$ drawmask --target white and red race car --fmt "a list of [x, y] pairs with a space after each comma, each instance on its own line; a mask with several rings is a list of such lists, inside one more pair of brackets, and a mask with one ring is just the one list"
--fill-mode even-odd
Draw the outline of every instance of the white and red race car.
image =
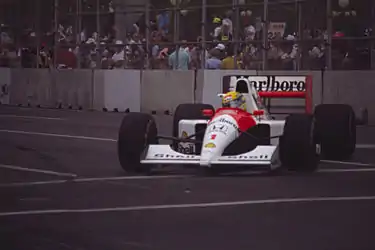
[[[340, 104], [323, 104], [316, 106], [313, 113], [310, 108], [301, 114], [289, 114], [285, 120], [275, 120], [264, 107], [261, 98], [309, 98], [309, 92], [278, 93], [272, 92], [258, 92], [248, 79], [244, 79], [236, 82], [232, 89], [243, 94], [246, 99], [247, 111], [235, 108], [220, 108], [216, 110], [209, 104], [180, 104], [174, 113], [173, 136], [164, 136], [158, 135], [156, 123], [152, 115], [141, 113], [129, 113], [123, 119], [119, 133], [118, 142], [118, 153], [121, 166], [126, 171], [132, 173], [140, 173], [149, 171], [153, 165], [169, 164], [196, 165], [204, 169], [213, 170], [221, 166], [231, 166], [262, 167], [271, 171], [286, 168], [293, 171], [316, 171], [320, 158], [341, 159], [349, 157], [354, 153], [356, 142], [356, 124], [354, 111], [351, 106]], [[159, 139], [169, 139], [174, 142], [170, 145], [158, 144]]]

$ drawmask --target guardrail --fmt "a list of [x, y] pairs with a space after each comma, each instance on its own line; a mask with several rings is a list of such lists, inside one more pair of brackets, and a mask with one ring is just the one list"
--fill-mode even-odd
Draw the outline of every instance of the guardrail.
[[[221, 104], [216, 95], [222, 91], [224, 79], [233, 76], [311, 76], [313, 83], [313, 104], [328, 103], [346, 103], [352, 105], [356, 112], [360, 112], [364, 108], [368, 108], [369, 124], [375, 124], [375, 105], [373, 105], [373, 93], [375, 89], [375, 71], [302, 71], [298, 72], [284, 71], [276, 71], [212, 70], [184, 71], [158, 70], [60, 70], [38, 69], [18, 69], [0, 68], [0, 104], [48, 108], [95, 110], [120, 112], [139, 111], [156, 114], [167, 114], [172, 113], [176, 106], [181, 103], [196, 102], [210, 103], [217, 107]], [[283, 103], [293, 101], [282, 100]]]

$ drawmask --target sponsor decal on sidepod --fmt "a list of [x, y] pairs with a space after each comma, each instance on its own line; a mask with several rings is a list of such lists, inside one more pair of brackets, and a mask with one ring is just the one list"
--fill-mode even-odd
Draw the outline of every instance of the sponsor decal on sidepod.
[[[190, 154], [194, 153], [194, 144], [192, 143], [188, 143], [180, 142], [177, 147], [177, 151], [183, 154]], [[188, 136], [187, 132], [185, 131], [183, 131], [181, 135], [182, 138], [187, 138]]]
[[206, 148], [216, 148], [216, 145], [213, 143], [209, 143], [204, 146]]
[[185, 131], [183, 131], [181, 137], [183, 138], [187, 138], [188, 136], [187, 132]]

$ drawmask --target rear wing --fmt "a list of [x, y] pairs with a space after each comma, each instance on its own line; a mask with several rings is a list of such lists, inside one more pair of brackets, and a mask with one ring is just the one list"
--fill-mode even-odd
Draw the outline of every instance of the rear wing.
[[[294, 111], [298, 109], [310, 114], [313, 112], [312, 92], [312, 76], [308, 75], [304, 76], [231, 76], [230, 83], [230, 88], [239, 92], [246, 93], [248, 92], [248, 86], [244, 86], [245, 82], [251, 85], [250, 88], [254, 88], [258, 93], [259, 97], [263, 99], [263, 103], [271, 114], [280, 114], [295, 113]], [[273, 110], [277, 110], [280, 112], [273, 112]]]

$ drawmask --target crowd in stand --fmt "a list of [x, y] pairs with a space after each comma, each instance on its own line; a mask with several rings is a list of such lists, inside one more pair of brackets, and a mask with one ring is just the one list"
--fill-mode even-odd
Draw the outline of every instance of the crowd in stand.
[[[146, 30], [143, 16], [133, 25], [133, 29], [128, 32], [126, 40], [116, 40], [116, 30], [113, 22], [114, 18], [107, 18], [101, 29], [101, 36], [95, 30], [95, 20], [85, 23], [88, 27], [83, 27], [80, 32], [74, 32], [74, 24], [65, 21], [57, 25], [57, 30], [52, 29], [37, 38], [35, 29], [24, 30], [20, 39], [23, 43], [15, 42], [15, 35], [7, 24], [3, 24], [0, 28], [1, 33], [0, 62], [0, 67], [30, 67], [49, 68], [53, 67], [64, 68], [137, 69], [199, 69], [203, 67], [207, 69], [262, 69], [263, 65], [262, 61], [263, 56], [267, 56], [267, 69], [280, 70], [313, 69], [317, 70], [326, 68], [326, 50], [328, 34], [324, 29], [311, 28], [307, 26], [302, 29], [300, 34], [294, 30], [287, 29], [288, 23], [284, 22], [270, 23], [268, 36], [269, 42], [268, 48], [264, 48], [261, 42], [263, 36], [262, 31], [262, 21], [250, 9], [241, 9], [240, 16], [238, 38], [240, 42], [232, 42], [236, 39], [234, 20], [236, 16], [235, 12], [229, 10], [209, 15], [209, 25], [206, 25], [206, 38], [208, 42], [203, 50], [201, 33], [193, 34], [184, 31], [178, 47], [173, 44], [171, 13], [163, 11], [151, 17], [147, 22], [149, 29]], [[335, 41], [332, 47], [332, 58], [335, 69], [366, 69], [370, 67], [371, 52], [374, 48], [368, 40], [360, 40], [353, 42], [344, 41]], [[361, 27], [356, 36], [362, 38], [372, 36], [371, 23], [366, 27]], [[181, 19], [189, 20], [178, 28], [182, 31], [189, 29], [190, 21], [188, 11], [180, 11]], [[332, 13], [337, 16], [357, 16], [356, 11], [352, 10]], [[335, 30], [333, 37], [338, 38], [348, 35], [340, 30]], [[114, 12], [110, 3], [102, 7], [110, 13]], [[55, 38], [58, 38], [59, 48], [55, 50], [53, 46]], [[146, 43], [146, 32], [150, 42]]]

